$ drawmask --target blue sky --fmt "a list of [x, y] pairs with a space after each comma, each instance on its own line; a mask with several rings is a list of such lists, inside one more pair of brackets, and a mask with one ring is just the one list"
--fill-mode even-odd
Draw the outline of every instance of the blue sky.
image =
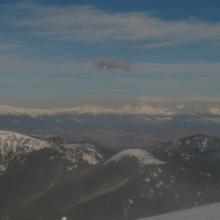
[[88, 0], [81, 0], [73, 1], [69, 0], [7, 1], [2, 0], [0, 6], [0, 104], [47, 107], [52, 106], [58, 107], [87, 104], [105, 104], [114, 105], [132, 103], [140, 97], [172, 97], [178, 100], [182, 97], [208, 97], [212, 98], [220, 96], [219, 82], [220, 78], [220, 2], [216, 0], [209, 1], [203, 0], [141, 0], [137, 1], [131, 0], [94, 1]]

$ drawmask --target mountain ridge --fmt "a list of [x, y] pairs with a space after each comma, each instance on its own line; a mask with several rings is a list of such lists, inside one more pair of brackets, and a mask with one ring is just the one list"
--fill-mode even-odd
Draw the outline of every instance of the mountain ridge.
[[[109, 152], [100, 147], [87, 143], [79, 144], [52, 138], [51, 146], [28, 153], [19, 158], [14, 158], [10, 163], [4, 175], [0, 176], [0, 215], [7, 215], [10, 220], [59, 220], [63, 217], [79, 220], [113, 220], [131, 220], [177, 210], [219, 201], [220, 193], [220, 177], [219, 160], [214, 157], [220, 150], [219, 146], [220, 140], [206, 135], [198, 134], [153, 147], [120, 149]], [[189, 161], [182, 153], [188, 151], [189, 155], [195, 154]], [[217, 143], [213, 148], [212, 143]]]

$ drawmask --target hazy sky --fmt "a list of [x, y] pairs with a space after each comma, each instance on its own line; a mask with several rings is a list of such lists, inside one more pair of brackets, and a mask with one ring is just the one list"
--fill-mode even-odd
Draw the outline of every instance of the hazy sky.
[[132, 103], [132, 99], [137, 100], [139, 96], [174, 97], [207, 97], [220, 97], [219, 85], [220, 79], [220, 1], [216, 0], [133, 0], [113, 0], [109, 1], [99, 0], [94, 1], [90, 0], [48, 0], [24, 1], [0, 0], [0, 104], [20, 105], [45, 107], [50, 106], [69, 106], [85, 104], [102, 104], [106, 105]]

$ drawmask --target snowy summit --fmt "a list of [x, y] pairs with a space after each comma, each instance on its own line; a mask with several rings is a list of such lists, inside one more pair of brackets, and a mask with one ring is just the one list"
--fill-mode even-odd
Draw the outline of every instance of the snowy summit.
[[163, 164], [165, 162], [159, 161], [161, 160], [156, 159], [149, 153], [144, 150], [138, 149], [128, 149], [120, 152], [108, 160], [107, 163], [116, 162], [123, 161], [121, 160], [128, 159], [134, 159], [141, 165], [159, 164]]

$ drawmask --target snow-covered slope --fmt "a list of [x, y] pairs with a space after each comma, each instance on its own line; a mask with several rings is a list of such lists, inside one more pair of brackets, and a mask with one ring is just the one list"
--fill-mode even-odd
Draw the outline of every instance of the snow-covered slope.
[[11, 150], [15, 151], [18, 147], [21, 148], [21, 147], [24, 148], [24, 147], [28, 150], [38, 150], [42, 148], [50, 146], [48, 145], [50, 144], [46, 141], [43, 141], [36, 138], [33, 138], [29, 136], [14, 132], [8, 131], [0, 131], [0, 143], [1, 149], [3, 149], [6, 154], [7, 152], [7, 151]]
[[155, 216], [147, 218], [139, 219], [140, 220], [219, 220], [220, 218], [220, 203], [215, 203], [217, 204], [213, 204], [196, 208], [180, 211], [172, 213], [164, 214], [166, 215]]
[[58, 149], [64, 153], [63, 159], [65, 159], [70, 161], [73, 163], [85, 162], [91, 165], [94, 165], [101, 161], [103, 158], [103, 156], [96, 150], [95, 146], [89, 143], [84, 143], [86, 144], [65, 144]]
[[23, 155], [46, 147], [50, 147], [50, 143], [46, 141], [41, 140], [31, 137], [19, 133], [8, 131], [0, 131], [0, 173], [5, 171], [7, 167], [9, 161], [13, 159], [15, 157]]
[[136, 162], [140, 165], [158, 164], [160, 164], [165, 163], [161, 161], [157, 159], [156, 159], [149, 153], [144, 150], [138, 149], [128, 149], [120, 152], [108, 160], [107, 161], [106, 163], [108, 164], [110, 163], [119, 162], [125, 159], [132, 159], [136, 160]]

